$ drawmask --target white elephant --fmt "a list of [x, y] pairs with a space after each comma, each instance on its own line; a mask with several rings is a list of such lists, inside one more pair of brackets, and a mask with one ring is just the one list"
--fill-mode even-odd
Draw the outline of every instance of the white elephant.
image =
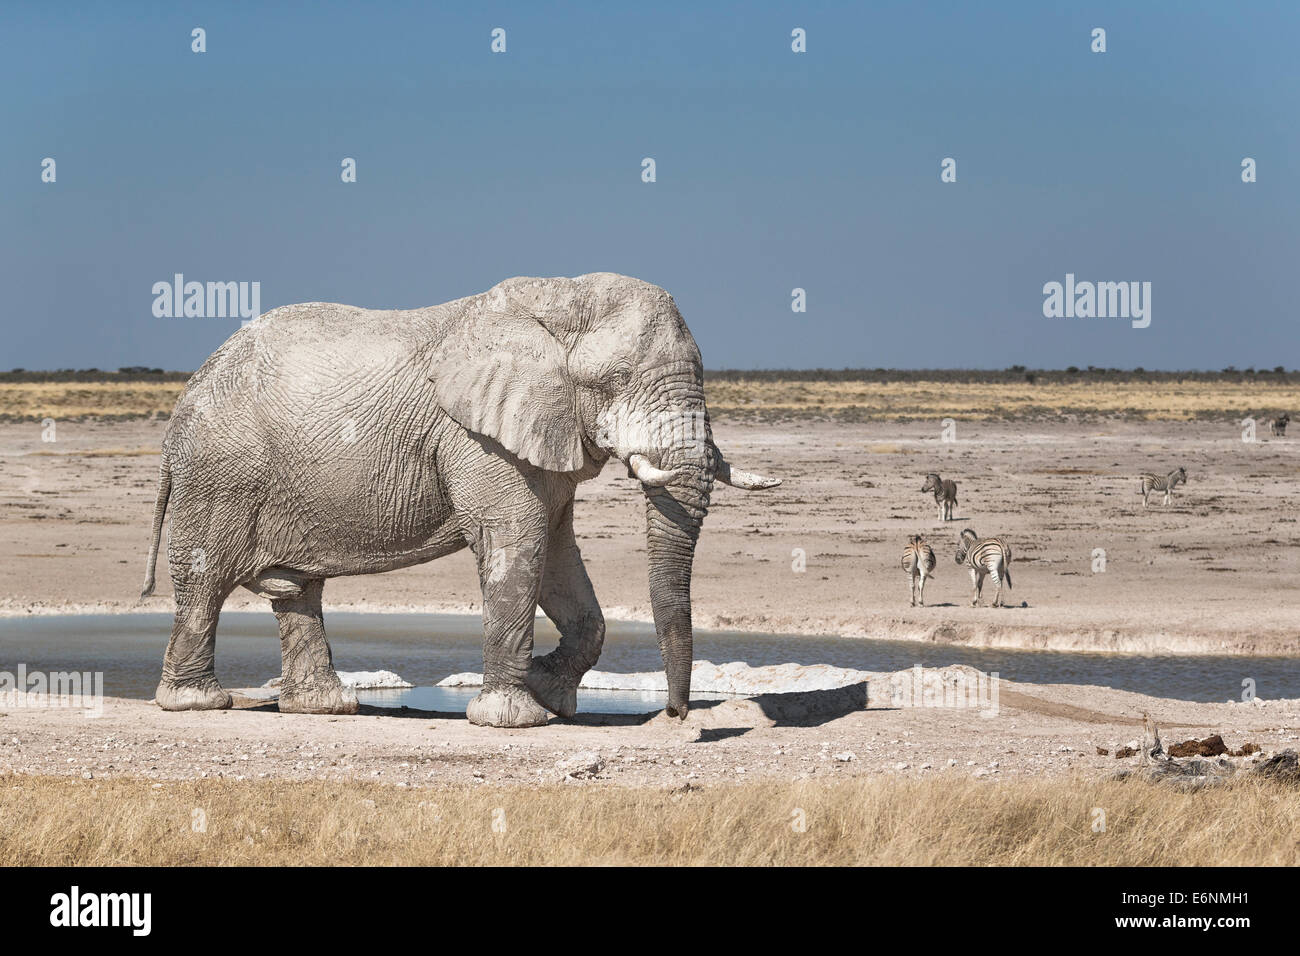
[[[283, 655], [282, 711], [356, 712], [356, 697], [341, 686], [333, 668], [321, 611], [323, 581], [333, 576], [377, 573], [429, 561], [469, 547], [477, 558], [484, 603], [484, 687], [467, 709], [473, 723], [520, 728], [575, 713], [577, 681], [599, 658], [605, 624], [573, 535], [573, 502], [577, 483], [594, 477], [611, 457], [625, 463], [645, 491], [651, 603], [669, 686], [668, 714], [686, 716], [692, 666], [691, 579], [694, 548], [715, 481], [757, 490], [780, 482], [732, 470], [713, 442], [705, 404], [701, 355], [670, 295], [649, 283], [611, 273], [574, 278], [511, 278], [484, 293], [430, 308], [385, 312], [317, 302], [277, 308], [233, 334], [190, 379], [167, 428], [144, 595], [150, 594], [164, 515], [171, 510], [168, 556], [177, 609], [156, 701], [167, 710], [225, 708], [232, 702], [214, 675], [215, 630], [223, 600], [239, 585], [269, 598], [279, 621]], [[562, 634], [557, 650], [532, 658], [534, 614], [539, 604]]]

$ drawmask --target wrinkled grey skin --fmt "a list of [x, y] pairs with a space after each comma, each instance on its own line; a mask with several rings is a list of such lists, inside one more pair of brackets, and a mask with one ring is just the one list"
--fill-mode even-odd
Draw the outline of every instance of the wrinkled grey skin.
[[[321, 613], [323, 580], [334, 576], [376, 573], [430, 561], [469, 546], [477, 560], [484, 603], [484, 687], [467, 709], [473, 723], [505, 727], [529, 726], [575, 713], [577, 681], [598, 659], [606, 627], [572, 532], [574, 489], [616, 457], [641, 479], [646, 505], [651, 604], [669, 687], [668, 715], [686, 716], [693, 658], [690, 589], [694, 548], [715, 480], [753, 489], [778, 483], [731, 469], [712, 441], [705, 408], [700, 352], [670, 296], [654, 285], [609, 273], [570, 278], [511, 278], [485, 293], [426, 309], [381, 312], [322, 302], [277, 308], [236, 333], [193, 375], [175, 409], [166, 434], [145, 595], [150, 593], [163, 516], [171, 510], [168, 556], [177, 609], [156, 700], [166, 710], [225, 708], [232, 702], [214, 672], [215, 629], [224, 598], [240, 585], [269, 598], [279, 623], [283, 657], [282, 712], [355, 713], [358, 704], [335, 675]], [[532, 659], [534, 612], [539, 604], [562, 634], [557, 650]]]

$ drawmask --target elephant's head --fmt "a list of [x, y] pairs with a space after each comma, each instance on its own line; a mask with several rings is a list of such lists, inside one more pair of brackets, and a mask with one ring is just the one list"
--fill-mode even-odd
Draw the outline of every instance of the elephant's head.
[[693, 644], [690, 592], [694, 548], [715, 480], [748, 490], [774, 487], [780, 481], [733, 470], [713, 442], [703, 393], [703, 368], [700, 353], [670, 295], [658, 287], [624, 276], [601, 273], [574, 278], [515, 278], [454, 305], [460, 310], [446, 338], [435, 346], [433, 376], [439, 404], [465, 428], [492, 437], [513, 454], [543, 469], [594, 476], [611, 456], [624, 463], [646, 493], [650, 592], [656, 631], [667, 674], [670, 715], [684, 717], [688, 710]]

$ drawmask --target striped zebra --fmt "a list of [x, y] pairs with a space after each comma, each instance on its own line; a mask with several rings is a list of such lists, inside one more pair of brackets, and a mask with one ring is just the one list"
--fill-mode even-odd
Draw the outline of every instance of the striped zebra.
[[1184, 483], [1188, 480], [1185, 468], [1180, 467], [1166, 475], [1160, 475], [1152, 473], [1143, 473], [1140, 477], [1140, 484], [1139, 493], [1143, 495], [1144, 508], [1148, 507], [1149, 497], [1152, 492], [1164, 492], [1163, 506], [1170, 505], [1173, 489], [1180, 483]]
[[938, 521], [952, 520], [953, 510], [957, 504], [957, 482], [950, 480], [942, 480], [937, 473], [928, 473], [922, 492], [933, 492], [938, 509]]
[[1284, 437], [1287, 425], [1289, 424], [1289, 413], [1284, 413], [1276, 417], [1269, 419], [1264, 423], [1269, 427], [1270, 434], [1274, 437]]
[[911, 606], [924, 605], [924, 589], [927, 578], [934, 573], [937, 562], [933, 550], [920, 535], [913, 535], [903, 549], [901, 565], [904, 571], [908, 573], [911, 581]]
[[1008, 588], [1012, 587], [1010, 565], [1012, 556], [1011, 549], [998, 538], [980, 539], [974, 530], [967, 528], [961, 534], [955, 557], [955, 563], [970, 569], [973, 588], [972, 606], [977, 606], [981, 595], [984, 578], [989, 575], [997, 589], [991, 606], [999, 607], [1003, 580]]

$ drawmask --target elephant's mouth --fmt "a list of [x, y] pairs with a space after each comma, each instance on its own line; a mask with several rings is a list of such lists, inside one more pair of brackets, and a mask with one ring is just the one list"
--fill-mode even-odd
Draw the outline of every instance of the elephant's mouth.
[[603, 448], [584, 433], [580, 439], [586, 459], [590, 466], [597, 468], [602, 468], [611, 456], [610, 450]]

